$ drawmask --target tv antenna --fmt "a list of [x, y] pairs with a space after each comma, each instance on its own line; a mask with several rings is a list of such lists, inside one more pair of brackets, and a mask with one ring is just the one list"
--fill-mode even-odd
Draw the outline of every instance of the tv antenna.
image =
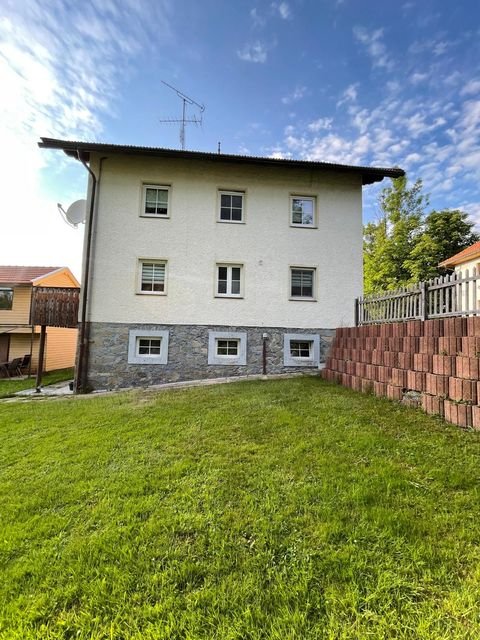
[[[180, 142], [182, 150], [185, 150], [185, 124], [192, 123], [197, 125], [202, 124], [202, 115], [205, 109], [204, 105], [197, 102], [166, 82], [162, 80], [162, 83], [171, 89], [176, 92], [177, 96], [183, 101], [182, 114], [182, 119], [176, 119], [172, 118], [164, 119], [160, 119], [159, 122], [172, 124], [176, 123], [180, 123]], [[200, 111], [200, 116], [199, 118], [194, 115], [188, 119], [186, 113], [187, 109], [187, 105], [194, 105], [198, 107]]]

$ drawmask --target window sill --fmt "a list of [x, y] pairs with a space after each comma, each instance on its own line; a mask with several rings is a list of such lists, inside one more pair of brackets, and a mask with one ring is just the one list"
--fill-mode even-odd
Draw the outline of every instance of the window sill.
[[239, 221], [232, 220], [228, 220], [216, 219], [217, 223], [226, 224], [233, 224], [240, 225], [244, 225], [247, 223], [243, 220]]
[[286, 367], [316, 367], [317, 365], [316, 363], [311, 360], [307, 360], [309, 361], [299, 359], [298, 361], [293, 358], [290, 358], [288, 362], [289, 363], [284, 363], [285, 368]]
[[303, 297], [289, 297], [289, 301], [294, 301], [313, 302], [317, 302], [317, 299], [315, 298]]
[[172, 216], [169, 215], [153, 214], [140, 214], [139, 218], [140, 217], [144, 218], [157, 219], [168, 219]]
[[137, 290], [136, 295], [151, 296], [166, 296], [167, 294], [167, 292], [150, 292], [142, 291], [138, 291]]
[[306, 225], [300, 224], [290, 223], [290, 227], [294, 228], [313, 229], [318, 229], [318, 226], [316, 225]]
[[239, 295], [223, 294], [215, 294], [214, 297], [220, 299], [243, 299], [244, 297], [243, 295]]

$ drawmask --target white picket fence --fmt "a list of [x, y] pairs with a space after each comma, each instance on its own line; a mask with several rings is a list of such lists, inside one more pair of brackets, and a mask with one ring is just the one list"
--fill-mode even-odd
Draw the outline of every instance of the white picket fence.
[[421, 320], [454, 316], [480, 315], [480, 271], [474, 268], [470, 271], [466, 270], [435, 278], [431, 280], [414, 284], [394, 291], [386, 291], [357, 298], [355, 302], [355, 315], [356, 325], [390, 322], [419, 319]]

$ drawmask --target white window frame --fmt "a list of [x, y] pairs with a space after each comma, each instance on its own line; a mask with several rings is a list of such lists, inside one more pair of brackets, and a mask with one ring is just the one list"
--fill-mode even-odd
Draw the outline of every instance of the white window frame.
[[[289, 218], [290, 226], [294, 227], [303, 228], [317, 228], [317, 200], [316, 196], [295, 194], [291, 194], [289, 201], [290, 205], [289, 212]], [[295, 223], [293, 220], [293, 202], [295, 199], [300, 200], [308, 200], [312, 202], [313, 216], [312, 223], [308, 224], [302, 223]]]
[[[142, 184], [142, 206], [140, 216], [141, 217], [164, 219], [170, 218], [171, 200], [171, 185], [149, 184]], [[167, 191], [167, 214], [162, 214], [154, 213], [154, 214], [146, 212], [146, 195], [147, 189], [154, 189]]]
[[[221, 262], [215, 264], [215, 297], [224, 298], [243, 298], [244, 282], [244, 265], [239, 263], [227, 263]], [[232, 268], [240, 268], [240, 292], [237, 294], [231, 292], [232, 286]], [[227, 268], [227, 293], [219, 293], [219, 268]]]
[[[289, 367], [318, 367], [320, 359], [320, 338], [318, 334], [284, 334], [284, 366]], [[291, 356], [290, 350], [292, 341], [297, 342], [307, 342], [311, 343], [311, 357], [309, 358]]]
[[[138, 258], [137, 277], [137, 294], [151, 296], [163, 296], [167, 295], [168, 267], [168, 261], [164, 259]], [[164, 265], [164, 291], [148, 291], [142, 290], [142, 283], [143, 265], [147, 263], [151, 263], [160, 265]]]
[[[289, 299], [296, 301], [316, 301], [317, 298], [316, 293], [316, 285], [317, 278], [316, 267], [295, 265], [289, 266]], [[312, 280], [312, 296], [296, 296], [292, 294], [292, 278], [294, 270], [306, 271], [310, 271], [313, 275]]]
[[[129, 331], [128, 354], [128, 364], [157, 365], [165, 365], [168, 361], [169, 331], [165, 330], [135, 329]], [[139, 339], [161, 339], [160, 354], [155, 356], [149, 355], [140, 355], [138, 352]]]
[[[247, 332], [229, 332], [209, 331], [208, 346], [208, 364], [210, 365], [241, 366], [246, 365], [247, 353]], [[239, 344], [238, 353], [236, 356], [222, 355], [217, 355], [217, 348], [218, 340], [237, 340]]]
[[[243, 190], [236, 190], [218, 189], [217, 215], [217, 222], [221, 223], [232, 224], [245, 224], [245, 214], [246, 192]], [[221, 195], [236, 196], [240, 196], [242, 199], [242, 213], [241, 220], [225, 220], [221, 218]]]

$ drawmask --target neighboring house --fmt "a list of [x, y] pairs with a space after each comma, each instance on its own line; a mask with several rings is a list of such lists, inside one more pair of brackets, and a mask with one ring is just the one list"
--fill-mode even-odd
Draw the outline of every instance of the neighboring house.
[[474, 268], [479, 275], [480, 271], [480, 241], [478, 241], [454, 255], [441, 262], [439, 266], [449, 269], [453, 269], [457, 272], [464, 274], [468, 271], [471, 276]]
[[56, 140], [43, 138], [40, 147], [63, 150], [91, 170], [87, 207], [90, 211], [94, 184], [95, 199], [86, 228], [86, 256], [91, 232], [90, 271], [83, 297], [86, 337], [80, 350], [87, 368], [83, 381], [93, 388], [100, 388], [235, 375], [300, 371], [321, 366], [334, 328], [353, 323], [354, 301], [362, 292], [362, 185], [404, 175], [401, 170], [187, 151]]
[[[67, 267], [0, 266], [0, 362], [10, 361], [28, 354], [32, 356], [32, 371], [36, 371], [38, 364], [39, 335], [40, 327], [33, 327], [30, 323], [30, 313], [33, 287], [80, 287], [79, 283]], [[47, 332], [44, 362], [44, 370], [49, 371], [74, 366], [78, 330], [52, 327], [48, 327]]]
[[456, 290], [457, 300], [461, 300], [461, 310], [468, 312], [477, 312], [480, 308], [480, 288], [478, 284], [480, 277], [480, 241], [478, 241], [454, 255], [439, 263], [439, 266], [447, 269], [451, 269], [463, 280]]

